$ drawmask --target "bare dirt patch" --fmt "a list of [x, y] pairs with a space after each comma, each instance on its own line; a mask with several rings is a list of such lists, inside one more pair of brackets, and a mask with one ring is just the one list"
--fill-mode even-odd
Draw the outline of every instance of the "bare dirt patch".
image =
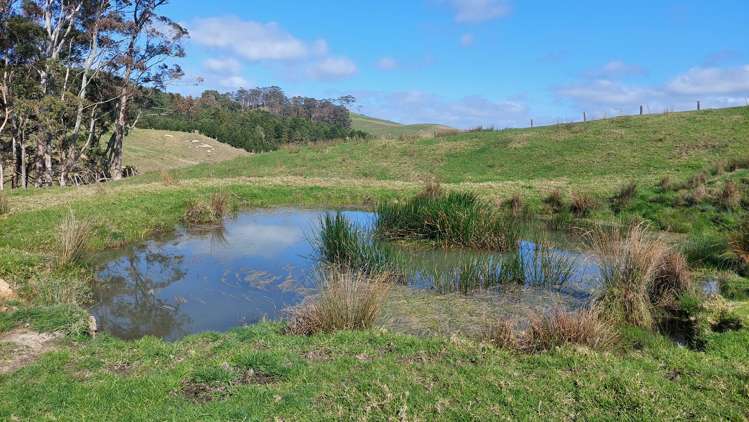
[[54, 349], [58, 339], [63, 335], [59, 333], [40, 333], [26, 329], [17, 329], [0, 336], [0, 349], [3, 353], [0, 354], [0, 374], [13, 372], [33, 362], [42, 354]]

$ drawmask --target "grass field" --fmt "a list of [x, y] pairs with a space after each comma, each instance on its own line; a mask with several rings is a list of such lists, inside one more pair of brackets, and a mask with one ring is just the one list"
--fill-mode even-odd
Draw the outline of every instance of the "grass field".
[[364, 131], [376, 137], [395, 139], [402, 137], [416, 138], [431, 137], [436, 133], [447, 132], [453, 131], [453, 129], [444, 125], [434, 124], [418, 124], [406, 125], [395, 122], [379, 119], [359, 114], [353, 113], [351, 115], [353, 129]]
[[133, 166], [141, 173], [168, 170], [204, 163], [210, 164], [248, 155], [246, 151], [238, 149], [199, 134], [195, 134], [147, 129], [135, 129], [130, 132], [124, 145], [124, 156], [125, 164]]
[[[407, 198], [420, 189], [426, 178], [437, 177], [447, 190], [470, 190], [498, 201], [518, 192], [535, 213], [550, 218], [541, 200], [553, 189], [592, 192], [601, 204], [589, 219], [614, 223], [623, 218], [642, 218], [672, 232], [678, 240], [704, 231], [727, 241], [746, 214], [748, 169], [712, 171], [719, 162], [749, 157], [749, 108], [612, 119], [579, 124], [496, 132], [474, 132], [421, 140], [377, 140], [313, 144], [173, 170], [174, 182], [166, 184], [153, 173], [106, 185], [13, 192], [8, 195], [10, 213], [0, 216], [0, 277], [11, 284], [21, 296], [0, 313], [0, 335], [21, 326], [40, 331], [63, 330], [69, 334], [49, 352], [14, 373], [0, 374], [0, 419], [206, 419], [406, 419], [649, 419], [746, 420], [749, 415], [749, 329], [708, 334], [702, 352], [680, 346], [660, 334], [624, 327], [620, 346], [605, 352], [570, 346], [532, 355], [502, 351], [473, 339], [430, 328], [460, 324], [455, 302], [442, 295], [437, 302], [427, 296], [395, 294], [385, 312], [410, 312], [415, 331], [432, 335], [412, 336], [381, 328], [304, 337], [283, 334], [283, 323], [265, 323], [224, 334], [205, 334], [170, 343], [151, 338], [127, 343], [102, 334], [93, 339], [82, 335], [79, 298], [71, 293], [39, 296], [38, 289], [50, 280], [90, 280], [91, 270], [85, 262], [59, 268], [55, 262], [59, 247], [55, 234], [60, 221], [71, 211], [94, 227], [88, 252], [119, 247], [175, 228], [191, 201], [223, 190], [239, 208], [284, 206], [373, 208], [378, 201]], [[657, 183], [666, 174], [679, 184], [705, 168], [705, 199], [682, 202], [681, 196], [695, 194], [688, 188], [660, 189]], [[727, 211], [713, 200], [729, 179], [737, 183], [745, 200], [741, 207]], [[630, 179], [640, 186], [631, 203], [614, 212], [607, 199]], [[749, 324], [749, 303], [739, 294], [726, 305]], [[480, 320], [480, 310], [465, 307], [470, 321]], [[700, 278], [710, 276], [716, 268], [696, 269]], [[738, 286], [748, 284], [745, 278], [731, 274]], [[0, 353], [15, 353], [0, 341]]]

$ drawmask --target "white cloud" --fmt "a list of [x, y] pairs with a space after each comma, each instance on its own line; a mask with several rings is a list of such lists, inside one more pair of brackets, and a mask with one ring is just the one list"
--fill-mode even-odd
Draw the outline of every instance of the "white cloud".
[[363, 112], [369, 115], [407, 123], [437, 123], [459, 128], [467, 128], [479, 126], [494, 126], [500, 128], [524, 125], [528, 115], [527, 105], [517, 100], [493, 101], [480, 96], [470, 96], [454, 100], [421, 91], [383, 92], [374, 91], [366, 91], [354, 93]]
[[354, 75], [358, 71], [356, 64], [347, 58], [343, 57], [328, 57], [312, 65], [310, 69], [311, 76], [316, 79], [340, 79]]
[[[312, 78], [322, 80], [333, 80], [347, 77], [357, 73], [357, 65], [347, 57], [331, 55], [327, 42], [322, 39], [309, 41], [300, 39], [273, 22], [267, 23], [245, 20], [235, 17], [210, 17], [195, 20], [189, 28], [192, 40], [197, 44], [208, 48], [213, 52], [218, 49], [229, 57], [222, 59], [211, 59], [204, 61], [204, 67], [211, 72], [236, 75], [241, 68], [240, 60], [259, 63], [280, 71], [290, 79]], [[222, 86], [239, 85], [241, 76], [233, 76], [222, 80]]]
[[739, 67], [729, 68], [707, 67], [709, 68], [697, 67], [693, 68], [673, 79], [667, 86], [669, 91], [676, 94], [687, 95], [745, 95], [749, 94], [749, 65], [745, 65]]
[[616, 106], [641, 103], [647, 99], [660, 95], [657, 91], [641, 87], [626, 85], [615, 81], [603, 79], [598, 79], [593, 81], [565, 86], [557, 90], [557, 94], [581, 103], [604, 105], [614, 105]]
[[206, 60], [203, 64], [206, 69], [213, 72], [222, 73], [227, 73], [234, 74], [238, 73], [241, 69], [241, 64], [236, 60], [231, 58], [221, 59], [211, 58]]
[[263, 23], [252, 21], [245, 21], [235, 17], [217, 18], [217, 17], [197, 19], [190, 29], [191, 39], [195, 42], [204, 46], [224, 49], [232, 52], [245, 59], [253, 61], [270, 60], [295, 60], [309, 57], [315, 55], [325, 55], [328, 49], [327, 44], [323, 39], [309, 42], [298, 39], [283, 29], [275, 22]]
[[[555, 88], [555, 94], [561, 99], [571, 101], [577, 108], [591, 112], [627, 114], [636, 113], [641, 105], [652, 112], [667, 110], [693, 110], [697, 100], [701, 101], [703, 107], [723, 107], [745, 105], [749, 96], [749, 64], [739, 67], [727, 68], [709, 67], [711, 68], [696, 67], [676, 76], [667, 83], [649, 86], [625, 83], [615, 78], [599, 78], [583, 79], [575, 83]], [[622, 73], [623, 66], [613, 65], [603, 67], [622, 77], [628, 72]]]
[[613, 78], [620, 77], [641, 75], [645, 74], [645, 69], [639, 65], [626, 63], [620, 60], [613, 60], [600, 67], [587, 72], [588, 76], [596, 78]]
[[221, 79], [218, 83], [223, 87], [232, 89], [243, 88], [247, 88], [251, 87], [251, 83], [244, 78], [240, 76], [234, 75], [236, 76], [231, 76]]
[[379, 69], [384, 70], [392, 70], [396, 69], [399, 65], [399, 64], [394, 58], [390, 57], [383, 57], [378, 61], [377, 66]]
[[460, 42], [461, 46], [466, 47], [471, 46], [474, 42], [475, 40], [473, 35], [471, 34], [463, 34], [460, 39]]
[[455, 20], [460, 23], [474, 23], [492, 20], [509, 14], [510, 8], [508, 4], [502, 0], [447, 0], [449, 5], [455, 10]]

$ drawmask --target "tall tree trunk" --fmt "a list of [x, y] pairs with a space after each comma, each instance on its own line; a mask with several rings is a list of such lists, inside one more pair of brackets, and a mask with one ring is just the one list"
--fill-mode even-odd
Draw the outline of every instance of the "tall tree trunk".
[[120, 104], [119, 108], [118, 117], [116, 121], [114, 130], [109, 142], [108, 149], [109, 169], [112, 180], [118, 180], [122, 179], [123, 160], [123, 144], [126, 128], [126, 117], [127, 113], [126, 109], [128, 101], [128, 97], [125, 93], [120, 100]]

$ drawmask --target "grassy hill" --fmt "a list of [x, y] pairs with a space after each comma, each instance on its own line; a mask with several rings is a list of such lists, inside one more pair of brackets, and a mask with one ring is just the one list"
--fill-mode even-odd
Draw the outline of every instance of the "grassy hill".
[[249, 155], [246, 151], [238, 149], [199, 134], [145, 129], [134, 129], [128, 136], [124, 145], [124, 156], [125, 164], [135, 166], [141, 174], [149, 172], [179, 168], [204, 163], [215, 163], [243, 156]]
[[359, 114], [351, 113], [352, 124], [352, 128], [364, 131], [377, 137], [386, 138], [398, 138], [402, 136], [409, 137], [430, 137], [435, 135], [435, 133], [442, 133], [454, 131], [455, 130], [447, 126], [436, 124], [419, 124], [405, 125], [395, 122], [375, 118]]
[[[268, 153], [239, 158], [213, 165], [200, 165], [182, 170], [177, 174], [182, 178], [202, 178], [212, 175], [220, 177], [291, 177], [381, 181], [393, 184], [405, 182], [418, 183], [429, 177], [435, 177], [444, 183], [470, 183], [477, 188], [508, 192], [574, 188], [607, 192], [632, 179], [653, 182], [665, 175], [684, 177], [719, 160], [749, 156], [749, 108], [739, 108], [660, 115], [625, 117], [582, 123], [526, 129], [461, 133], [449, 136], [412, 140], [377, 140], [322, 143], [301, 147], [291, 147]], [[134, 179], [148, 182], [154, 179]]]

